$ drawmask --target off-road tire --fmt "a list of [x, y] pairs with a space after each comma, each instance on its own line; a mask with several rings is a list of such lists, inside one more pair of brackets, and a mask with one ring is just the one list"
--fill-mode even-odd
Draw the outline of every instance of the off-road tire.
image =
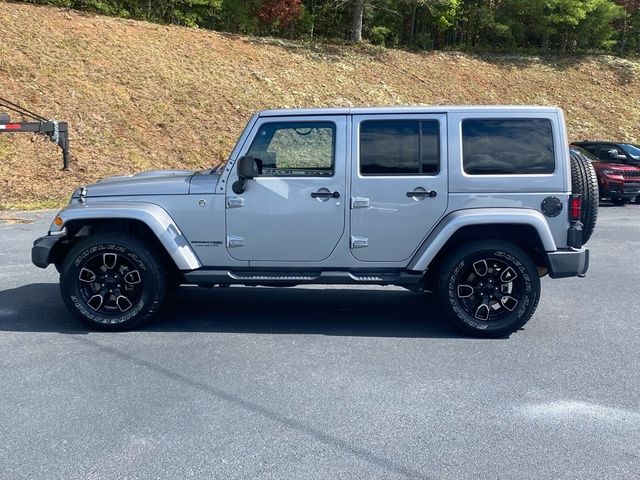
[[582, 237], [583, 244], [587, 243], [591, 237], [596, 225], [598, 213], [599, 199], [599, 192], [597, 175], [589, 159], [579, 154], [571, 153], [571, 167], [572, 193], [581, 195], [581, 223], [583, 224]]
[[69, 311], [84, 324], [93, 329], [108, 331], [124, 331], [136, 327], [153, 316], [160, 308], [167, 292], [167, 282], [166, 269], [162, 258], [142, 240], [129, 234], [115, 232], [92, 235], [79, 241], [70, 251], [63, 262], [60, 283], [62, 297]]
[[[441, 267], [436, 289], [446, 315], [456, 327], [469, 335], [488, 338], [502, 338], [523, 327], [535, 312], [540, 296], [540, 281], [536, 267], [528, 254], [512, 243], [496, 240], [481, 240], [461, 247], [449, 254]], [[487, 300], [487, 320], [478, 319], [474, 314], [483, 309], [471, 305], [483, 303]], [[483, 259], [488, 267], [484, 276], [477, 274], [476, 264], [482, 265]], [[513, 270], [503, 278], [512, 280], [504, 283], [500, 277], [510, 269]], [[487, 293], [486, 288], [500, 288], [500, 292]], [[460, 297], [469, 293], [467, 287], [473, 287], [473, 295]], [[489, 295], [496, 295], [492, 300], [498, 303], [489, 305], [491, 301]], [[497, 294], [503, 298], [510, 297], [504, 304]], [[492, 270], [492, 265], [496, 266], [500, 265], [500, 270]], [[495, 283], [491, 280], [497, 279]]]

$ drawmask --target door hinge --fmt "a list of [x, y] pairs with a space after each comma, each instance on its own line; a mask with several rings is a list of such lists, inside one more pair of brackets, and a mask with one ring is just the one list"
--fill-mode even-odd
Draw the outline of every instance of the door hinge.
[[353, 249], [360, 248], [364, 248], [368, 246], [368, 237], [351, 236], [350, 242], [352, 250]]
[[227, 236], [227, 247], [229, 248], [240, 247], [244, 246], [245, 241], [244, 237], [229, 235], [231, 236]]
[[369, 208], [370, 204], [370, 202], [369, 198], [361, 197], [352, 197], [351, 200], [351, 209]]
[[233, 197], [229, 197], [227, 201], [227, 208], [235, 208], [244, 207], [244, 197], [240, 197], [234, 196]]

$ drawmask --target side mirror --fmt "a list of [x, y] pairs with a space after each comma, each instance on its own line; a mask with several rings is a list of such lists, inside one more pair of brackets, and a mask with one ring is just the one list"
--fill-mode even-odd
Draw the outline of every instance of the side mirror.
[[618, 153], [618, 150], [614, 149], [612, 149], [608, 151], [609, 157], [610, 159], [615, 160], [619, 162], [625, 162], [626, 160], [626, 156]]
[[246, 181], [254, 178], [258, 176], [262, 173], [262, 161], [252, 156], [242, 156], [237, 163], [237, 173], [239, 178], [240, 179], [233, 183], [232, 188], [233, 192], [237, 194], [243, 193], [246, 189]]

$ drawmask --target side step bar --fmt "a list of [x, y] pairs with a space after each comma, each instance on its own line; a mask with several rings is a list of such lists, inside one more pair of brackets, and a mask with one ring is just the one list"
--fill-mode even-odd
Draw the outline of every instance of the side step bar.
[[187, 284], [206, 285], [218, 284], [263, 285], [267, 286], [309, 284], [362, 284], [385, 285], [417, 285], [424, 278], [421, 273], [403, 271], [395, 272], [350, 272], [340, 271], [318, 272], [270, 272], [248, 271], [232, 271], [200, 269], [184, 273], [183, 275]]

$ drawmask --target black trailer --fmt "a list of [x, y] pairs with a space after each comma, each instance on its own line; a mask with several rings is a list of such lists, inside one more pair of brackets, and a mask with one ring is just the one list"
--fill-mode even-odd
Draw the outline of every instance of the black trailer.
[[[14, 103], [0, 97], [0, 133], [9, 133], [26, 132], [46, 135], [48, 138], [62, 149], [63, 159], [63, 170], [68, 170], [70, 161], [69, 150], [69, 145], [68, 126], [67, 122], [49, 120], [22, 107]], [[23, 119], [28, 119], [29, 121], [12, 122], [8, 114], [1, 110], [6, 110], [17, 114]]]

